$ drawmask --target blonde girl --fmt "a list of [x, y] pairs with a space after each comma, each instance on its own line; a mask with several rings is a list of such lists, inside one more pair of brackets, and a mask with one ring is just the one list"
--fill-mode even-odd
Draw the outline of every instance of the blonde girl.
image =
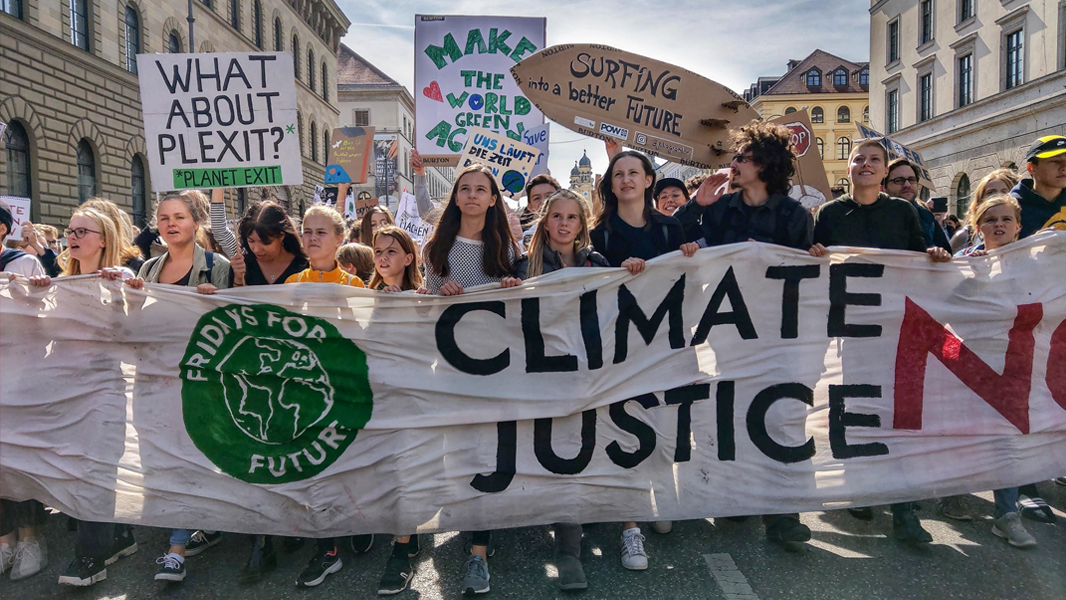
[[974, 189], [971, 202], [963, 221], [963, 226], [951, 237], [951, 244], [953, 251], [957, 252], [963, 248], [970, 247], [978, 243], [978, 228], [973, 225], [976, 210], [985, 199], [995, 195], [1007, 194], [1018, 184], [1019, 176], [1014, 170], [1007, 168], [1000, 168], [989, 173], [980, 180]]
[[993, 196], [982, 201], [975, 211], [972, 218], [967, 225], [980, 234], [983, 241], [976, 245], [960, 251], [956, 256], [983, 256], [990, 250], [996, 249], [1016, 241], [1021, 230], [1021, 208], [1017, 200], [1008, 194], [1002, 193]]
[[374, 262], [374, 273], [369, 284], [370, 289], [392, 292], [415, 290], [420, 288], [423, 280], [417, 265], [417, 246], [407, 231], [395, 226], [388, 226], [379, 230], [374, 236], [373, 242]]
[[286, 279], [285, 283], [313, 282], [318, 283], [336, 283], [357, 287], [366, 287], [361, 279], [343, 270], [336, 258], [337, 251], [344, 244], [345, 228], [343, 217], [332, 208], [323, 206], [314, 206], [306, 211], [302, 223], [302, 243], [309, 260], [309, 267], [303, 271], [292, 275]]
[[[583, 198], [568, 190], [559, 190], [549, 196], [541, 209], [541, 215], [530, 243], [528, 256], [521, 258], [516, 267], [516, 279], [525, 279], [567, 267], [609, 266], [605, 258], [590, 247], [588, 206]], [[505, 278], [504, 287], [512, 282]]]
[[119, 251], [121, 259], [117, 266], [125, 266], [134, 271], [138, 271], [144, 260], [140, 250], [134, 243], [134, 228], [130, 216], [113, 202], [102, 198], [91, 198], [78, 208], [87, 208], [96, 210], [105, 215], [114, 223], [118, 233]]

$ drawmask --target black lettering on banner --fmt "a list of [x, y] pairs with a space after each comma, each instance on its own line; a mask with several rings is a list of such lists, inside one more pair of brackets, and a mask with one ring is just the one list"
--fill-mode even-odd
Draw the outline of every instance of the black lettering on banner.
[[[208, 156], [207, 152], [213, 149], [215, 145], [205, 142], [205, 137], [212, 135], [210, 131], [199, 131], [197, 134], [200, 150], [201, 161], [204, 163], [212, 163], [216, 162], [215, 159]], [[220, 187], [217, 185], [213, 184], [212, 187]]]
[[231, 153], [237, 161], [244, 161], [233, 146], [233, 141], [240, 133], [240, 131], [233, 131], [227, 139], [225, 132], [219, 130], [218, 134], [224, 144], [217, 161], [222, 162], [228, 150]]
[[830, 304], [827, 325], [827, 337], [847, 337], [858, 338], [881, 337], [882, 325], [872, 324], [847, 324], [846, 319], [846, 306], [881, 306], [881, 295], [876, 293], [847, 293], [847, 277], [879, 278], [883, 276], [884, 265], [864, 263], [844, 263], [830, 266], [830, 284], [829, 288]]
[[545, 356], [545, 343], [540, 327], [540, 298], [523, 298], [521, 319], [526, 355], [526, 373], [573, 372], [578, 371], [578, 361], [576, 356], [569, 354], [554, 356]]
[[718, 445], [718, 457], [720, 461], [736, 461], [736, 449], [734, 415], [735, 393], [735, 381], [726, 380], [718, 382], [716, 393], [716, 410]]
[[705, 400], [710, 397], [710, 383], [692, 384], [665, 391], [664, 397], [665, 405], [678, 405], [677, 426], [677, 436], [674, 459], [675, 463], [690, 461], [692, 444], [691, 435], [691, 406], [696, 401]]
[[651, 426], [627, 413], [624, 406], [631, 401], [637, 402], [646, 410], [659, 406], [659, 400], [652, 394], [648, 393], [611, 404], [609, 408], [609, 415], [613, 423], [619, 428], [636, 437], [638, 441], [638, 448], [632, 453], [624, 451], [616, 440], [612, 442], [606, 447], [606, 452], [611, 461], [620, 467], [628, 469], [636, 467], [650, 456], [656, 447], [656, 435], [654, 430]]
[[257, 61], [260, 63], [261, 79], [261, 83], [260, 87], [267, 87], [266, 62], [271, 61], [275, 61], [278, 57], [275, 55], [251, 55], [247, 58], [252, 61]]
[[813, 390], [800, 383], [775, 384], [759, 392], [750, 405], [747, 415], [747, 427], [749, 436], [755, 446], [769, 458], [785, 464], [801, 462], [812, 458], [815, 453], [815, 445], [813, 437], [800, 446], [784, 446], [771, 438], [766, 427], [766, 415], [773, 404], [782, 399], [793, 399], [798, 400], [810, 406], [814, 405]]
[[488, 301], [452, 305], [443, 311], [435, 326], [435, 337], [438, 350], [443, 358], [451, 365], [462, 372], [474, 375], [493, 375], [506, 369], [510, 363], [509, 348], [504, 350], [494, 357], [487, 359], [476, 359], [466, 354], [458, 347], [455, 336], [455, 328], [463, 316], [473, 311], [488, 311], [505, 318], [505, 303], [501, 301]]
[[799, 291], [800, 282], [804, 279], [817, 279], [820, 275], [820, 265], [802, 265], [800, 266], [772, 266], [767, 269], [766, 278], [784, 281], [782, 297], [782, 310], [781, 339], [798, 339], [798, 313]]
[[[177, 149], [177, 141], [174, 135], [168, 134], [161, 134], [158, 138], [159, 151], [160, 165], [166, 165], [166, 153]], [[168, 142], [165, 145], [164, 142]]]
[[603, 354], [596, 298], [597, 290], [592, 290], [580, 295], [580, 325], [587, 358], [588, 370], [596, 370], [603, 366]]
[[503, 491], [510, 485], [516, 473], [517, 435], [517, 421], [507, 421], [497, 423], [498, 443], [496, 471], [487, 476], [478, 474], [472, 479], [470, 485], [482, 493], [495, 493]]
[[615, 352], [613, 363], [618, 365], [626, 360], [628, 351], [629, 324], [633, 323], [647, 345], [651, 344], [664, 318], [669, 314], [668, 332], [671, 349], [684, 348], [683, 300], [686, 276], [682, 274], [678, 281], [671, 288], [650, 319], [645, 314], [637, 302], [635, 297], [625, 285], [621, 285], [618, 292], [618, 313], [615, 330]]
[[197, 63], [197, 91], [203, 94], [204, 88], [203, 83], [205, 79], [215, 79], [215, 84], [214, 89], [218, 90], [222, 88], [221, 76], [219, 66], [218, 58], [216, 57], [210, 59], [215, 71], [211, 72], [204, 69], [205, 61], [199, 58], [196, 59]]
[[880, 428], [881, 422], [879, 415], [846, 412], [846, 398], [882, 398], [881, 386], [873, 385], [829, 385], [829, 438], [832, 455], [837, 459], [845, 459], [866, 456], [889, 455], [889, 449], [885, 444], [877, 442], [849, 445], [846, 439], [846, 427], [865, 427]]
[[[729, 267], [713, 294], [697, 327], [690, 345], [695, 346], [706, 342], [710, 331], [713, 326], [723, 324], [731, 324], [735, 325], [742, 339], [757, 339], [757, 335], [735, 276], [733, 267]], [[718, 312], [723, 300], [728, 296], [732, 311], [725, 313]]]
[[581, 447], [577, 456], [571, 459], [563, 459], [556, 454], [552, 447], [552, 431], [554, 419], [549, 418], [534, 419], [534, 453], [541, 465], [550, 472], [562, 475], [570, 475], [577, 474], [584, 470], [590, 462], [595, 448], [596, 440], [596, 425], [597, 417], [595, 409], [583, 411], [580, 436], [581, 442]]

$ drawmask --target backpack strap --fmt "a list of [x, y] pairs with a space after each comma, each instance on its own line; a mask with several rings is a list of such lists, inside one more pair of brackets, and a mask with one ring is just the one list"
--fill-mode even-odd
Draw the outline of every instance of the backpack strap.
[[4, 270], [10, 262], [26, 255], [26, 252], [20, 250], [8, 248], [4, 248], [0, 254], [0, 271]]

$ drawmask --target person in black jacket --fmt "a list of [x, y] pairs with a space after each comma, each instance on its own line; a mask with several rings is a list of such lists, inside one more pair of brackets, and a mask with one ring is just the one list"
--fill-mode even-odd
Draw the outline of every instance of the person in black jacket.
[[[829, 254], [825, 246], [838, 245], [926, 252], [933, 261], [944, 262], [952, 259], [950, 252], [938, 247], [929, 247], [922, 232], [918, 213], [912, 205], [904, 200], [891, 197], [880, 191], [882, 182], [888, 174], [888, 154], [884, 146], [876, 140], [870, 139], [857, 144], [853, 149], [849, 158], [849, 177], [852, 187], [852, 192], [823, 205], [816, 218], [814, 233], [814, 245], [808, 250], [812, 256], [821, 257]], [[893, 536], [898, 540], [915, 543], [929, 543], [933, 538], [921, 525], [910, 502], [892, 504], [893, 522]], [[847, 510], [855, 517], [864, 520], [873, 519], [873, 510], [868, 507]]]
[[1031, 178], [1020, 181], [1011, 192], [1022, 207], [1022, 230], [1019, 238], [1025, 238], [1042, 229], [1066, 230], [1066, 136], [1046, 136], [1033, 141], [1026, 155], [1026, 169]]
[[927, 247], [940, 247], [951, 253], [950, 239], [947, 233], [937, 220], [935, 215], [922, 203], [917, 200], [919, 193], [919, 180], [917, 176], [918, 170], [911, 162], [904, 158], [897, 158], [888, 164], [888, 175], [882, 183], [882, 190], [891, 197], [905, 200], [911, 204], [918, 212], [923, 235], [925, 236]]
[[[607, 259], [611, 266], [628, 268], [633, 274], [641, 273], [647, 260], [681, 248], [685, 241], [681, 225], [675, 218], [661, 214], [654, 209], [652, 194], [656, 176], [654, 167], [646, 155], [633, 151], [623, 151], [611, 158], [606, 176], [601, 179], [598, 192], [603, 203], [590, 236], [594, 248]], [[698, 247], [694, 245], [684, 251], [690, 257]]]
[[[673, 216], [682, 223], [688, 242], [696, 242], [703, 247], [750, 241], [758, 241], [806, 250], [812, 245], [813, 216], [797, 201], [788, 197], [789, 181], [795, 170], [790, 130], [784, 127], [759, 121], [754, 121], [733, 133], [732, 138], [736, 153], [730, 165], [730, 175], [712, 175], [703, 182], [692, 200], [677, 210]], [[727, 184], [737, 192], [725, 194]]]

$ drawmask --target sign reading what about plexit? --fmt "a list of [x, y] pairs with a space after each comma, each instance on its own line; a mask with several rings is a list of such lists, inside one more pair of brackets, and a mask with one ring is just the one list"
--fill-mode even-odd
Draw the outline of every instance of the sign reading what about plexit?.
[[530, 177], [541, 152], [536, 147], [513, 140], [506, 136], [481, 128], [471, 128], [457, 167], [460, 170], [470, 165], [479, 164], [490, 168], [502, 190], [515, 194], [521, 192]]
[[440, 16], [416, 15], [415, 20], [415, 77], [416, 147], [426, 166], [455, 166], [472, 127], [482, 127], [521, 141], [523, 131], [544, 124], [543, 116], [507, 74], [509, 68], [545, 46], [546, 19], [497, 16]]
[[578, 133], [605, 140], [610, 140], [680, 164], [706, 169], [727, 167], [730, 157], [729, 131], [760, 117], [741, 97], [724, 86], [683, 68], [606, 46], [589, 44], [551, 46], [513, 66], [511, 72], [522, 91], [549, 118]]
[[375, 127], [345, 127], [333, 129], [324, 179], [325, 183], [366, 183], [369, 158], [372, 152]]
[[153, 192], [192, 188], [300, 185], [303, 181], [296, 113], [295, 83], [292, 54], [288, 53], [247, 53], [140, 54], [137, 59], [146, 138]]

